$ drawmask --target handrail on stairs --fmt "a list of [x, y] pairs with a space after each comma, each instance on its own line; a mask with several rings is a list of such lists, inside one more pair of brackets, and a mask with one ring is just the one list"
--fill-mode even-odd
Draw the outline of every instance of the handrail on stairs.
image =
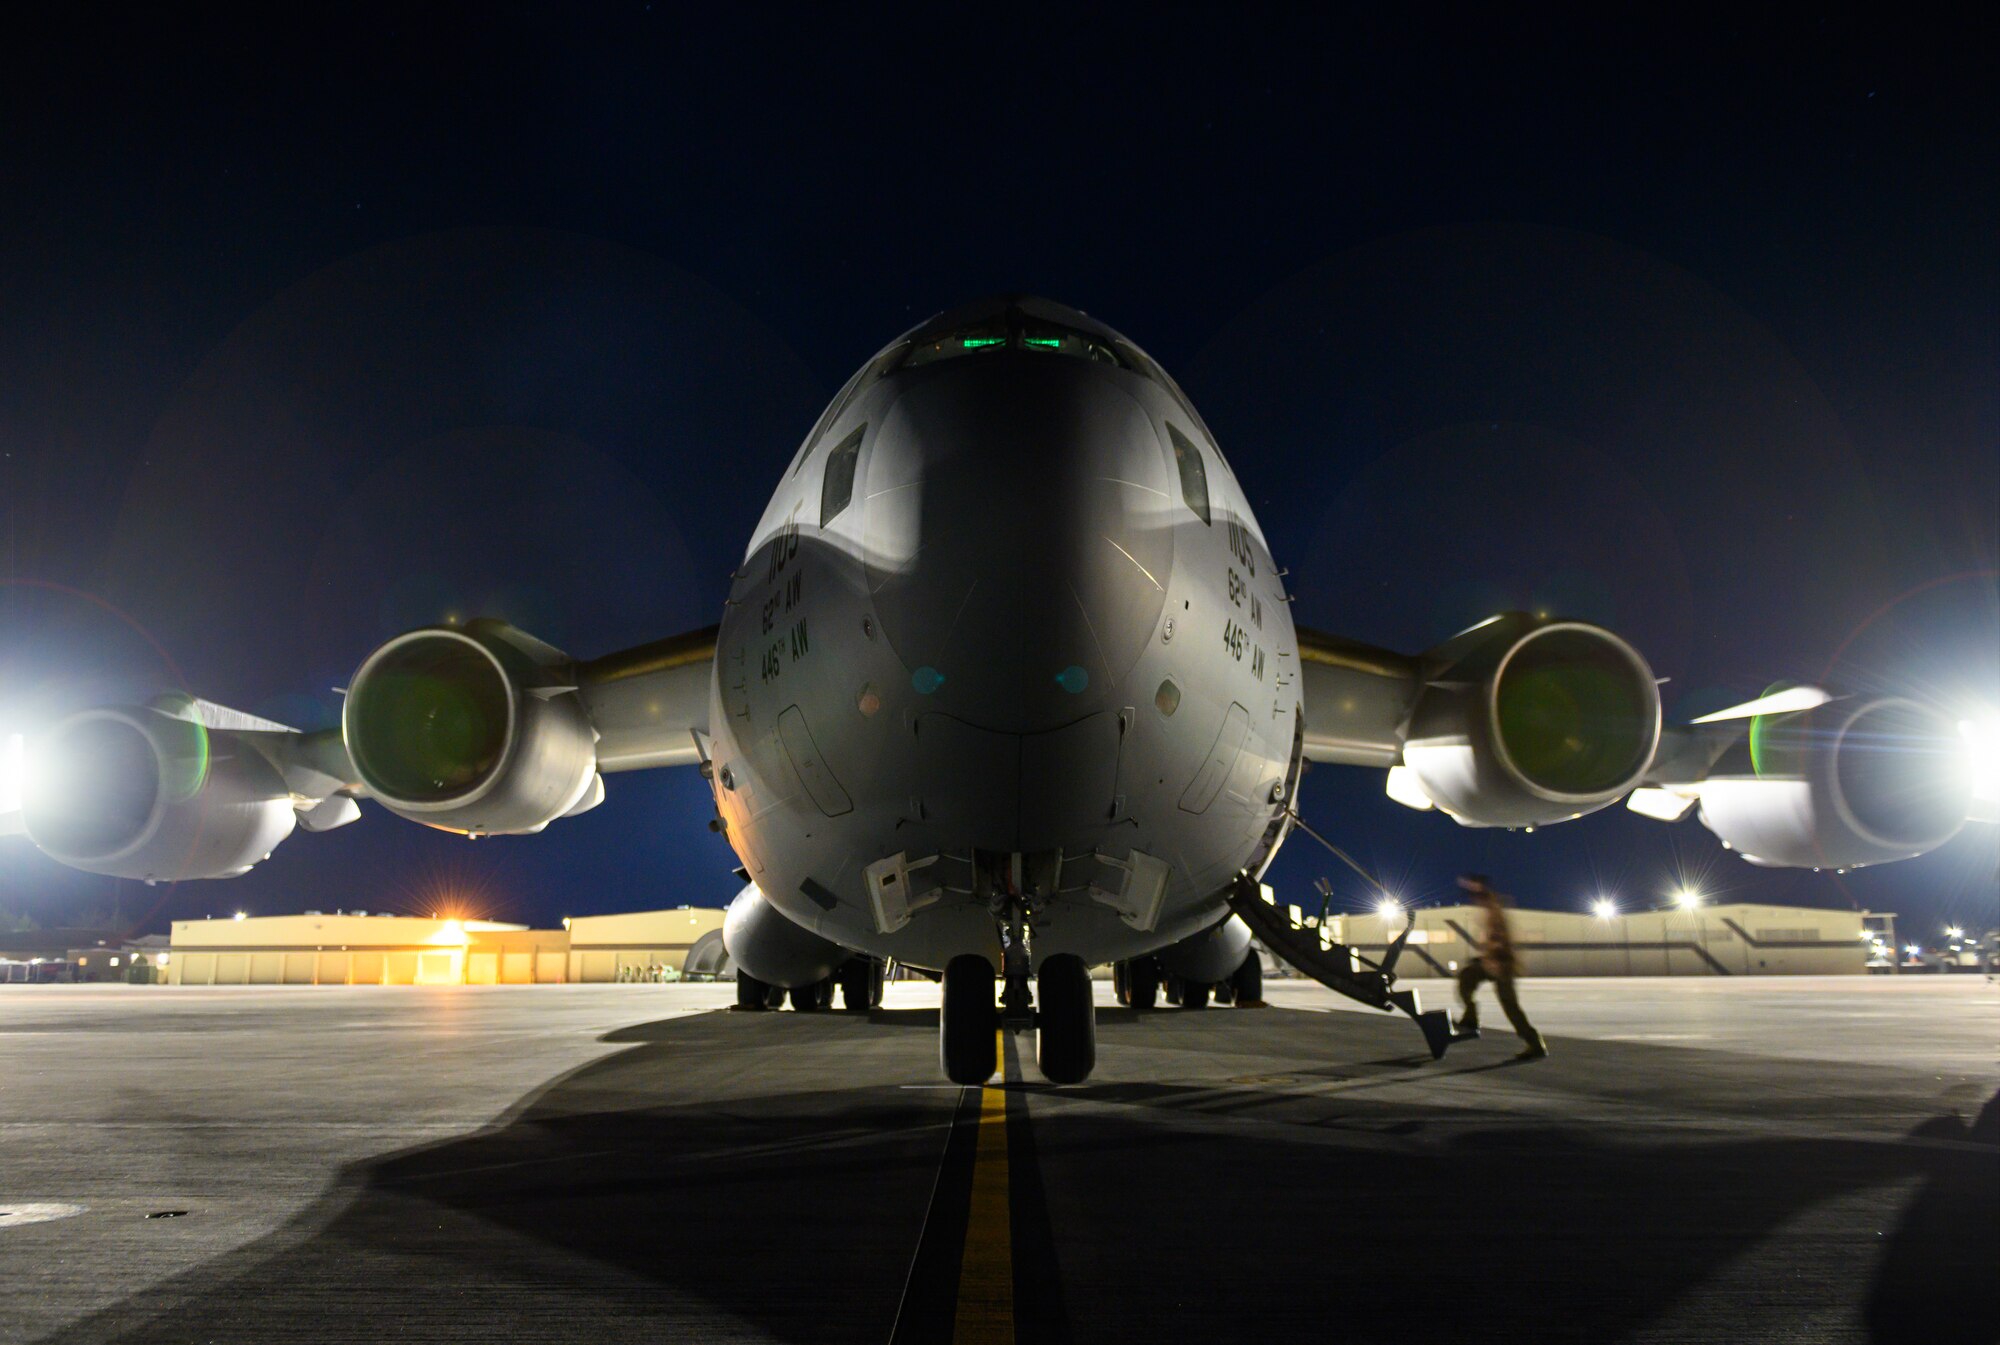
[[[1237, 874], [1227, 897], [1231, 908], [1276, 955], [1308, 976], [1340, 994], [1376, 1009], [1405, 1012], [1422, 1032], [1433, 1059], [1442, 1058], [1455, 1036], [1447, 1013], [1443, 1009], [1421, 1010], [1417, 989], [1395, 989], [1395, 966], [1415, 925], [1413, 918], [1391, 945], [1379, 964], [1350, 946], [1330, 940], [1323, 926], [1310, 932], [1279, 907], [1272, 892], [1247, 871]], [[1306, 827], [1308, 834], [1333, 847]]]

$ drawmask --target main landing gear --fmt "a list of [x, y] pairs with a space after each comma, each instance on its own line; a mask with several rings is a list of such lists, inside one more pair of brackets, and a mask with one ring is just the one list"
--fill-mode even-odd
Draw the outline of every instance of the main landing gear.
[[1157, 958], [1149, 955], [1114, 963], [1113, 971], [1114, 988], [1118, 1004], [1147, 1011], [1156, 1008], [1164, 992], [1165, 1002], [1188, 1010], [1205, 1009], [1212, 1002], [1242, 1008], [1264, 1008], [1262, 963], [1253, 949], [1235, 973], [1220, 982], [1198, 982], [1165, 973]]
[[736, 982], [736, 1009], [747, 1011], [774, 1010], [783, 1007], [788, 992], [782, 987], [770, 985], [750, 976], [738, 968]]
[[880, 1006], [883, 998], [884, 972], [883, 963], [871, 957], [854, 957], [834, 974], [841, 993], [842, 1007], [849, 1012], [864, 1012]]
[[[1037, 1037], [1037, 1065], [1048, 1082], [1059, 1084], [1077, 1084], [1088, 1078], [1095, 1065], [1095, 1022], [1091, 983], [1087, 967], [1076, 955], [1060, 954], [1045, 958], [1036, 976], [1037, 1004], [1030, 1012], [1017, 993], [1008, 1007], [1018, 1023], [1032, 1021]], [[989, 960], [970, 953], [952, 959], [944, 971], [940, 1031], [940, 1060], [946, 1076], [954, 1083], [971, 1086], [986, 1083], [999, 1068], [998, 1035], [1002, 1021], [996, 998], [996, 972]]]
[[782, 1008], [788, 999], [794, 1012], [819, 1012], [832, 1009], [837, 988], [844, 1009], [850, 1012], [864, 1012], [881, 1006], [884, 982], [884, 963], [871, 957], [857, 955], [841, 965], [830, 976], [787, 989], [758, 980], [738, 967], [736, 981], [736, 1008], [740, 1010], [774, 1010]]

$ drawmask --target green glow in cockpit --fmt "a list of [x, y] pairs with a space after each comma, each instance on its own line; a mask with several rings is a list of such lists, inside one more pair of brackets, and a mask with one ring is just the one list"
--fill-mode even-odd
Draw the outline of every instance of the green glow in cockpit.
[[1048, 338], [1024, 337], [1024, 343], [1029, 346], [1051, 349], [1059, 349], [1062, 344], [1061, 338]]
[[1003, 337], [962, 338], [961, 344], [964, 349], [973, 349], [1004, 345], [1007, 339]]

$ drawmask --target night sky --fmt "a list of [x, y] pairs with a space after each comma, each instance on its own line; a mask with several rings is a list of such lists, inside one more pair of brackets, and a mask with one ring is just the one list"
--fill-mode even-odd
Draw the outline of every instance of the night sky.
[[[1652, 659], [1674, 719], [1752, 697], [1781, 677], [1916, 692], [1952, 707], [2000, 700], [2000, 179], [1985, 34], [1926, 27], [1908, 12], [1660, 27], [1464, 15], [1393, 29], [1378, 10], [1277, 23], [1235, 7], [1208, 14], [1015, 5], [975, 28], [951, 9], [704, 14], [633, 5], [337, 12], [259, 32], [233, 14], [65, 10], [66, 31], [7, 31], [0, 147], [0, 732], [174, 685], [309, 729], [336, 722], [335, 688], [381, 638], [449, 614], [502, 616], [584, 657], [712, 622], [766, 495], [822, 404], [867, 355], [928, 314], [996, 291], [1034, 291], [1089, 310], [1142, 344], [1184, 382], [1250, 493], [1306, 624], [1412, 651], [1505, 606], [1552, 610], [1613, 625]], [[0, 842], [0, 907], [59, 924], [114, 907], [140, 928], [206, 912], [454, 908], [514, 920], [729, 899], [736, 886], [700, 781], [685, 769], [613, 776], [606, 805], [537, 837], [466, 842], [386, 816], [288, 843], [246, 879], [155, 889], [64, 871], [20, 841]], [[1647, 906], [1685, 876], [1717, 897], [1901, 910], [1910, 932], [1995, 920], [1996, 828], [1978, 828], [1929, 858], [1840, 878], [1750, 869], [1691, 821], [1669, 828], [1616, 811], [1531, 835], [1471, 831], [1388, 802], [1378, 773], [1322, 766], [1307, 779], [1302, 811], [1412, 900], [1446, 900], [1456, 871], [1480, 868], [1526, 904], [1576, 909], [1601, 889]], [[1273, 872], [1293, 901], [1323, 872], [1356, 905], [1361, 884], [1300, 838]]]

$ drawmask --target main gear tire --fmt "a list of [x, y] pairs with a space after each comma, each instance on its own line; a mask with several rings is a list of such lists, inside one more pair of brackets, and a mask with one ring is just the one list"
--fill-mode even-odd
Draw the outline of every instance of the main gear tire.
[[873, 958], [858, 957], [844, 964], [837, 975], [843, 1009], [849, 1012], [865, 1012], [879, 1005], [881, 995], [882, 965]]
[[1263, 995], [1263, 966], [1257, 950], [1253, 947], [1246, 955], [1245, 960], [1231, 979], [1234, 989], [1234, 1005], [1239, 1008], [1253, 1008], [1266, 1007]]
[[1141, 957], [1128, 961], [1126, 974], [1127, 992], [1126, 1004], [1134, 1010], [1151, 1010], [1157, 1007], [1161, 985], [1160, 966], [1150, 957]]

